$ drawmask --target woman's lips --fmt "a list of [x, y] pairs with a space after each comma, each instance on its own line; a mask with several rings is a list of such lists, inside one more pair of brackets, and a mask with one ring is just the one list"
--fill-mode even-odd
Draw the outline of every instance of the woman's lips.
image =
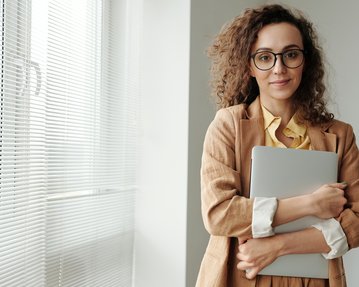
[[283, 86], [287, 84], [290, 80], [291, 79], [284, 79], [286, 80], [281, 80], [271, 81], [270, 84], [272, 85], [279, 86]]

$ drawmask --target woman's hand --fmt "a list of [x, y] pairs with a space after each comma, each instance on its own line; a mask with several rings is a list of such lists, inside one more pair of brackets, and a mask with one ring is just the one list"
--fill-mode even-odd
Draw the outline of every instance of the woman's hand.
[[239, 238], [239, 244], [237, 256], [239, 262], [237, 265], [238, 269], [246, 271], [246, 277], [249, 279], [253, 279], [258, 273], [262, 269], [270, 264], [277, 259], [280, 255], [280, 241], [275, 240], [275, 236], [271, 237], [262, 238], [254, 239], [249, 239], [246, 241], [244, 241]]
[[246, 241], [239, 239], [239, 244], [237, 256], [239, 262], [237, 266], [238, 269], [246, 271], [246, 277], [249, 279], [253, 279], [258, 273], [261, 270], [273, 262], [279, 257], [284, 255], [293, 254], [323, 253], [327, 253], [331, 250], [327, 244], [321, 231], [320, 231], [312, 227], [294, 232], [277, 234], [273, 236], [269, 237], [254, 239], [249, 239]]
[[346, 187], [346, 183], [334, 183], [332, 184], [327, 184], [322, 186], [311, 194], [313, 211], [313, 215], [323, 219], [326, 219], [339, 216], [339, 214], [343, 211], [344, 205], [348, 202], [344, 196], [344, 190]]

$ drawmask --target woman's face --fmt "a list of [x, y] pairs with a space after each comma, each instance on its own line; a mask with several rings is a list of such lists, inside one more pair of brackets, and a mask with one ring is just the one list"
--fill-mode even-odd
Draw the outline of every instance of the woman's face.
[[[290, 102], [293, 95], [299, 86], [302, 78], [303, 69], [304, 63], [296, 68], [288, 68], [283, 64], [281, 55], [277, 55], [277, 59], [275, 65], [270, 69], [264, 71], [257, 68], [254, 63], [254, 59], [251, 59], [250, 68], [251, 76], [255, 77], [258, 84], [262, 103], [269, 101], [273, 103], [280, 101], [285, 101]], [[275, 53], [282, 53], [294, 49], [303, 49], [303, 41], [299, 30], [294, 25], [287, 23], [276, 23], [265, 26], [259, 31], [256, 42], [252, 45], [251, 54], [262, 51], [267, 51]], [[267, 61], [268, 57], [264, 53], [262, 58], [256, 60], [259, 62], [259, 60]], [[296, 54], [289, 53], [288, 63], [292, 57], [297, 57]], [[271, 53], [267, 55], [273, 56]]]

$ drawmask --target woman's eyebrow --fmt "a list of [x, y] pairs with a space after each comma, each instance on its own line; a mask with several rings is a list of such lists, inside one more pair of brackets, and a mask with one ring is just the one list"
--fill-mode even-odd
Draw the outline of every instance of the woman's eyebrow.
[[[289, 45], [288, 45], [282, 48], [282, 51], [287, 50], [293, 48], [302, 49], [301, 47], [295, 44], [291, 44]], [[273, 49], [272, 48], [260, 47], [262, 48], [258, 48], [255, 52], [264, 51], [273, 51]]]

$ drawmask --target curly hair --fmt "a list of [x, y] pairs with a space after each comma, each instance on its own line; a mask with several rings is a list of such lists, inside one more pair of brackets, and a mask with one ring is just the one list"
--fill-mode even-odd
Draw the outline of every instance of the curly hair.
[[248, 9], [244, 11], [242, 15], [236, 17], [231, 22], [224, 26], [220, 32], [215, 38], [213, 43], [208, 49], [208, 56], [212, 60], [211, 71], [211, 78], [212, 94], [219, 99], [218, 106], [222, 108], [239, 104], [251, 104], [259, 94], [259, 88], [255, 78], [251, 77], [249, 68], [251, 56], [251, 49], [257, 38], [258, 33], [265, 25], [276, 23], [288, 23], [294, 25], [300, 32], [302, 37], [305, 53], [305, 63], [301, 82], [293, 97], [293, 104], [298, 116], [301, 121], [308, 121], [312, 124], [318, 124], [328, 122], [334, 118], [333, 114], [327, 111], [325, 93], [324, 76], [325, 72], [321, 47], [319, 45], [317, 35], [313, 26], [302, 14], [300, 11], [292, 11], [276, 4], [262, 6], [256, 9]]

